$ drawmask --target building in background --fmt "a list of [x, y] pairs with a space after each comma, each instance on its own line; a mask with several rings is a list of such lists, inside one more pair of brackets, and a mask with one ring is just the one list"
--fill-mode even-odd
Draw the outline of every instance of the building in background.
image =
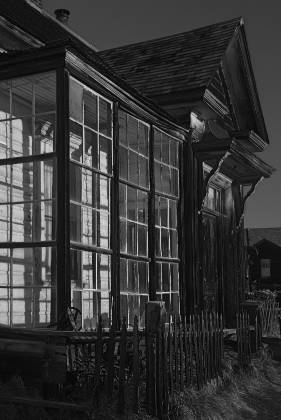
[[281, 290], [281, 227], [277, 227], [275, 228], [256, 228], [246, 229], [246, 236], [248, 243], [249, 267], [249, 274], [250, 284], [260, 289]]
[[232, 324], [245, 293], [245, 258], [243, 215], [245, 203], [261, 179], [270, 176], [273, 169], [257, 156], [269, 143], [250, 60], [243, 22], [240, 18], [160, 39], [99, 52], [73, 32], [67, 25], [69, 11], [57, 10], [55, 19], [43, 9], [40, 1], [22, 0], [0, 0], [0, 182], [0, 323], [12, 326], [41, 327], [56, 321], [69, 305], [81, 309], [83, 328], [94, 328], [100, 315], [106, 325], [113, 319], [118, 323], [124, 315], [131, 326], [136, 313], [144, 326], [145, 303], [149, 300], [163, 300], [168, 312], [185, 314], [214, 309], [224, 314], [225, 324]]

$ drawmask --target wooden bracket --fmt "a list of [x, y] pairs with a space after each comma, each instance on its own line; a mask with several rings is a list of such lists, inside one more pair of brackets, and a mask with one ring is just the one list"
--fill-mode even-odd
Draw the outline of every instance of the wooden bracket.
[[225, 160], [230, 154], [230, 153], [228, 150], [224, 155], [217, 160], [214, 166], [207, 176], [205, 180], [203, 180], [202, 196], [200, 208], [199, 213], [201, 213], [203, 208], [204, 202], [207, 195], [208, 190], [208, 186], [211, 178], [217, 173], [218, 173]]
[[240, 188], [241, 184], [237, 184], [238, 189], [239, 193], [237, 194], [233, 193], [233, 197], [235, 205], [236, 223], [236, 230], [240, 229], [245, 211], [245, 207], [247, 199], [255, 192], [257, 185], [263, 180], [263, 176], [254, 181], [250, 184], [251, 186], [248, 192], [243, 196], [240, 190]]

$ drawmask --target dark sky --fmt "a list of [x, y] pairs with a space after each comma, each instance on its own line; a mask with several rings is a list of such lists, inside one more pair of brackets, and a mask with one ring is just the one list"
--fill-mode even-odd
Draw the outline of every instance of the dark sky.
[[57, 8], [68, 8], [71, 12], [70, 27], [98, 48], [103, 49], [186, 31], [202, 26], [240, 16], [244, 18], [250, 52], [260, 98], [271, 143], [264, 153], [258, 155], [276, 168], [276, 172], [270, 180], [266, 180], [259, 184], [254, 194], [248, 201], [246, 209], [246, 227], [270, 227], [281, 226], [281, 143], [279, 125], [281, 121], [280, 97], [281, 93], [280, 85], [281, 77], [281, 6], [277, 0], [258, 1], [252, 0], [199, 0], [195, 1], [187, 0], [140, 0], [43, 0], [44, 6], [51, 13]]

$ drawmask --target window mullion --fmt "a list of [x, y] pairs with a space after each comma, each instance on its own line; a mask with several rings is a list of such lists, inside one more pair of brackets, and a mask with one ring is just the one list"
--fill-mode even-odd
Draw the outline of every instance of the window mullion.
[[112, 257], [111, 280], [112, 308], [112, 320], [115, 326], [121, 325], [120, 322], [120, 230], [119, 207], [119, 134], [118, 111], [119, 108], [118, 103], [114, 103], [113, 110], [113, 154], [112, 158], [113, 160], [113, 178], [111, 184], [111, 246], [113, 253]]
[[154, 133], [153, 126], [151, 126], [149, 136], [149, 165], [150, 189], [148, 203], [148, 255], [150, 260], [149, 269], [149, 300], [156, 300], [156, 276], [155, 253], [155, 190], [154, 167]]

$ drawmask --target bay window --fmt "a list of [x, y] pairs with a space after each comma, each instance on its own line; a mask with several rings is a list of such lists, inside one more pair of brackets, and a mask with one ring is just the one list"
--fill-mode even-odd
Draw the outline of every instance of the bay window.
[[[179, 187], [178, 140], [118, 106], [96, 89], [86, 85], [60, 69], [0, 82], [0, 323], [11, 326], [40, 327], [56, 323], [69, 305], [78, 308], [82, 314], [81, 327], [94, 330], [101, 315], [105, 328], [111, 323], [113, 303], [116, 316], [120, 319], [125, 316], [130, 327], [136, 314], [143, 328], [145, 320], [145, 305], [151, 297], [164, 300], [168, 311], [179, 312], [178, 206], [179, 202]], [[156, 273], [156, 278], [150, 278], [152, 272]], [[153, 148], [154, 159], [150, 156]], [[118, 196], [118, 202], [113, 201]]]
[[0, 322], [7, 325], [36, 327], [50, 323], [56, 316], [56, 243], [56, 160], [54, 156], [56, 136], [56, 74], [51, 72], [0, 82], [0, 271]]

